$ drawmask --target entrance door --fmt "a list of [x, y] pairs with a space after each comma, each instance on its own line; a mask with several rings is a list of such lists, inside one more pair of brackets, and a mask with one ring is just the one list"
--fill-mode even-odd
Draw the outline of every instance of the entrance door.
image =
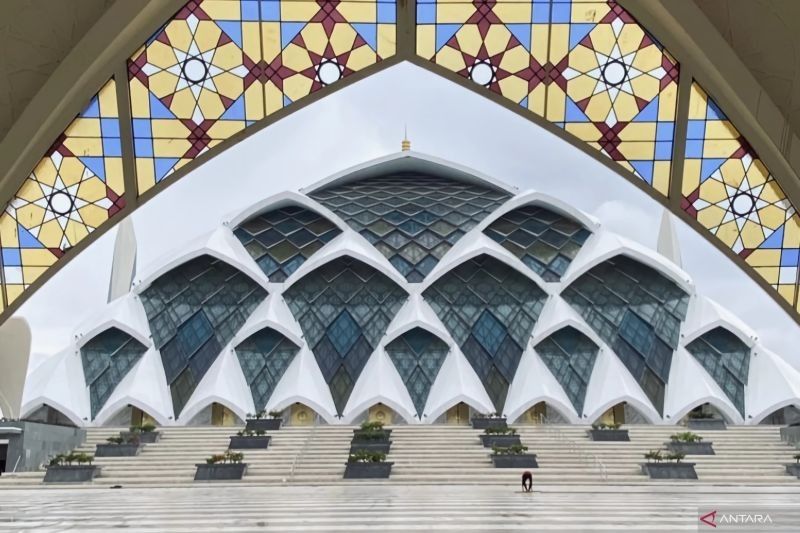
[[212, 403], [212, 411], [211, 422], [213, 426], [233, 426], [237, 424], [237, 419], [234, 413], [226, 407], [218, 403]]
[[310, 426], [314, 424], [315, 415], [314, 411], [305, 405], [296, 402], [291, 408], [290, 422], [292, 426]]
[[380, 422], [386, 425], [391, 425], [393, 422], [393, 415], [392, 410], [383, 404], [379, 403], [371, 407], [368, 412], [368, 422]]
[[0, 474], [6, 471], [6, 466], [7, 452], [8, 444], [0, 444]]
[[602, 415], [598, 421], [599, 423], [610, 424], [625, 424], [624, 404], [621, 403], [614, 406], [609, 409]]
[[529, 408], [525, 413], [525, 419], [526, 423], [533, 424], [541, 424], [545, 421], [547, 414], [546, 402], [540, 402]]
[[467, 404], [460, 402], [446, 411], [446, 425], [470, 425], [469, 408]]
[[155, 419], [145, 412], [140, 409], [136, 407], [132, 406], [131, 413], [131, 426], [140, 426], [146, 424], [150, 424], [157, 425]]

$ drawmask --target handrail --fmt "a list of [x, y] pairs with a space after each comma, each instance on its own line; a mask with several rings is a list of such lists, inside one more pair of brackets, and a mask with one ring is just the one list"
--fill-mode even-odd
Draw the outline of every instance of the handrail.
[[555, 422], [555, 421], [540, 413], [539, 416], [539, 422], [544, 428], [545, 432], [554, 434], [555, 439], [565, 444], [570, 453], [578, 456], [584, 462], [590, 463], [600, 471], [601, 480], [605, 482], [608, 478], [607, 468], [599, 456], [586, 451], [583, 447], [578, 445], [576, 441], [566, 436]]
[[302, 458], [309, 445], [310, 441], [312, 440], [315, 435], [318, 425], [318, 418], [315, 416], [314, 423], [310, 432], [304, 442], [303, 445], [299, 451], [295, 456], [292, 463], [288, 479], [288, 482], [291, 482], [295, 473], [296, 468], [299, 462]]

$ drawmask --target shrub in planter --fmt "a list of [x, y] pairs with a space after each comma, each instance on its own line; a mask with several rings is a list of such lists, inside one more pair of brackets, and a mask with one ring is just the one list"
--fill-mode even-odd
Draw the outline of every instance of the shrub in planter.
[[652, 479], [698, 479], [694, 467], [696, 463], [685, 463], [680, 461], [686, 456], [680, 452], [674, 452], [664, 453], [660, 450], [651, 450], [643, 455], [648, 462], [641, 464], [642, 472], [646, 474]]
[[588, 432], [592, 441], [629, 441], [628, 429], [620, 429], [620, 424], [610, 424], [600, 423], [598, 424], [593, 424], [592, 429]]
[[726, 423], [724, 419], [717, 417], [710, 413], [699, 412], [697, 413], [690, 413], [687, 422], [687, 426], [689, 429], [702, 430], [723, 430], [727, 429]]
[[786, 472], [799, 478], [800, 478], [800, 454], [796, 454], [792, 457], [795, 459], [796, 463], [792, 464], [786, 464]]
[[264, 409], [254, 414], [246, 414], [246, 425], [245, 429], [251, 431], [264, 430], [262, 431], [279, 430], [282, 424], [281, 411], [270, 411], [268, 414]]
[[128, 457], [138, 455], [141, 447], [139, 436], [135, 434], [128, 439], [121, 437], [108, 437], [106, 444], [96, 444], [95, 457]]
[[350, 454], [345, 470], [344, 475], [344, 479], [365, 479], [388, 478], [391, 472], [392, 462], [387, 462], [385, 453], [362, 450]]
[[519, 435], [517, 435], [516, 429], [507, 427], [503, 428], [497, 427], [488, 427], [484, 430], [484, 434], [480, 436], [482, 443], [484, 447], [508, 447], [521, 444]]
[[669, 451], [677, 453], [682, 453], [688, 455], [715, 455], [711, 442], [703, 442], [703, 437], [691, 432], [682, 432], [670, 436], [670, 442], [666, 444]]
[[538, 464], [536, 458], [536, 454], [527, 454], [528, 447], [520, 444], [507, 447], [502, 447], [494, 446], [492, 449], [491, 459], [495, 468], [538, 468]]
[[44, 478], [44, 482], [51, 483], [71, 483], [91, 481], [100, 474], [100, 467], [93, 465], [93, 456], [87, 454], [72, 452], [68, 454], [59, 454], [52, 458], [48, 464], [46, 473]]
[[363, 422], [359, 429], [353, 430], [354, 432], [353, 440], [388, 441], [391, 434], [391, 430], [384, 429], [384, 426], [382, 422]]
[[157, 428], [154, 424], [146, 423], [144, 424], [131, 426], [128, 432], [121, 432], [120, 435], [123, 440], [129, 441], [136, 436], [141, 444], [149, 444], [157, 442], [161, 436], [160, 432], [156, 431]]
[[271, 437], [267, 436], [264, 430], [253, 431], [245, 429], [245, 430], [237, 432], [236, 436], [230, 437], [229, 449], [267, 449], [270, 443]]
[[195, 464], [197, 468], [194, 481], [233, 480], [241, 480], [246, 471], [247, 464], [243, 463], [244, 455], [239, 452], [233, 452], [229, 450], [223, 454], [216, 454], [206, 459], [205, 464]]
[[473, 429], [480, 429], [482, 430], [490, 427], [495, 428], [501, 427], [503, 428], [507, 427], [507, 419], [498, 413], [490, 413], [486, 414], [478, 413], [472, 417], [471, 422]]

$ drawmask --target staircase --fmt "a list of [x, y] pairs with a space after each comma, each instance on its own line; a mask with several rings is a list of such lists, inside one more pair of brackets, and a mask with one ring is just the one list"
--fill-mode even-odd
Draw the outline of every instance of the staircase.
[[[680, 428], [642, 425], [628, 426], [631, 442], [591, 442], [586, 435], [587, 426], [542, 425], [538, 426], [517, 426], [522, 442], [537, 456], [540, 467], [534, 471], [534, 484], [672, 484], [676, 483], [770, 485], [800, 483], [796, 478], [785, 474], [783, 464], [793, 462], [794, 449], [780, 441], [778, 426], [732, 427], [725, 431], [699, 431], [706, 441], [713, 441], [717, 456], [688, 456], [685, 461], [695, 462], [699, 481], [652, 481], [642, 474], [639, 466], [646, 451], [659, 448]], [[511, 469], [494, 469], [489, 458], [489, 450], [482, 447], [478, 436], [482, 433], [466, 426], [392, 426], [392, 448], [387, 460], [395, 462], [390, 480], [342, 480], [352, 434], [353, 426], [286, 427], [270, 433], [272, 440], [268, 450], [245, 450], [245, 461], [249, 465], [244, 480], [232, 483], [253, 485], [370, 483], [387, 484], [493, 484], [516, 485], [521, 472]], [[97, 458], [95, 462], [104, 468], [92, 486], [158, 487], [192, 486], [196, 463], [227, 449], [228, 439], [239, 427], [163, 427], [161, 442], [144, 446], [139, 456], [126, 458]], [[11, 473], [0, 476], [0, 488], [42, 487], [43, 472]], [[78, 451], [94, 453], [95, 445], [118, 433], [122, 428], [89, 429], [87, 441]]]

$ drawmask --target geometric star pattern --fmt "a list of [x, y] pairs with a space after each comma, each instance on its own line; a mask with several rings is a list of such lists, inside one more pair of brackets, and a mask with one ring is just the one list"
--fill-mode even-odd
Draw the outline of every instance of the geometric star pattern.
[[45, 156], [41, 159], [0, 215], [0, 262], [5, 283], [5, 295], [0, 294], [0, 302], [4, 297], [9, 305], [32, 283], [61, 257], [65, 251], [77, 244], [125, 206], [121, 147], [115, 83], [112, 79], [93, 97], [87, 106], [70, 124], [52, 145]]
[[791, 304], [796, 305], [800, 256], [800, 218], [795, 208], [764, 164], [720, 109], [698, 84], [694, 83], [691, 92], [682, 188], [682, 209], [746, 262]]
[[299, 350], [297, 346], [282, 334], [271, 328], [264, 328], [251, 336], [237, 346], [235, 351], [244, 375], [250, 389], [256, 411], [260, 411], [265, 407], [276, 386]]
[[396, 9], [395, 0], [342, 1], [338, 0], [191, 0], [132, 56], [128, 63], [137, 173], [140, 194], [149, 189], [168, 175], [232, 135], [301, 98], [394, 54]]
[[552, 122], [599, 151], [636, 175], [664, 196], [668, 195], [677, 97], [678, 64], [655, 39], [636, 23], [632, 16], [613, 0], [537, 0], [513, 2], [475, 1], [455, 4], [438, 0], [420, 0], [417, 5], [417, 53], [517, 103]]

